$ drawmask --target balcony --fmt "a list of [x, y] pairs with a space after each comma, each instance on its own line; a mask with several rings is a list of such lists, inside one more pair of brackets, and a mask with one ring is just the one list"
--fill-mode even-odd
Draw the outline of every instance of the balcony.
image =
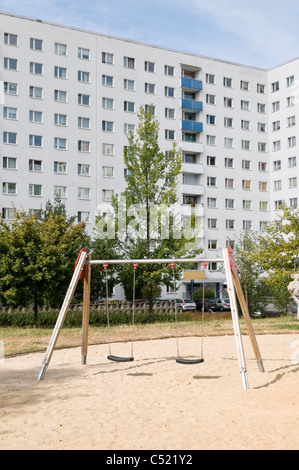
[[201, 101], [197, 101], [197, 100], [183, 98], [181, 101], [181, 108], [183, 109], [197, 111], [202, 111], [203, 109], [203, 104]]
[[202, 90], [202, 81], [189, 78], [182, 78], [181, 81], [181, 87], [183, 88], [187, 88], [196, 91]]
[[184, 173], [203, 174], [203, 164], [189, 163], [183, 162], [182, 165], [182, 172]]
[[199, 142], [182, 141], [180, 145], [181, 148], [183, 152], [198, 153], [202, 153], [203, 151], [203, 144]]
[[182, 130], [184, 130], [194, 132], [202, 132], [203, 130], [203, 124], [200, 122], [193, 121], [189, 120], [182, 120]]
[[181, 187], [181, 192], [182, 194], [186, 194], [192, 196], [202, 196], [204, 193], [204, 188], [202, 185], [198, 185], [182, 184]]

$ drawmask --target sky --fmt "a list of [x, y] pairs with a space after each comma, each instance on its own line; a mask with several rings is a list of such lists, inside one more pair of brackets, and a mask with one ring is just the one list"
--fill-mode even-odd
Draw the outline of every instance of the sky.
[[288, 0], [286, 4], [280, 0], [129, 0], [0, 0], [0, 11], [74, 27], [144, 43], [229, 61], [247, 65], [269, 69], [299, 56], [299, 0]]

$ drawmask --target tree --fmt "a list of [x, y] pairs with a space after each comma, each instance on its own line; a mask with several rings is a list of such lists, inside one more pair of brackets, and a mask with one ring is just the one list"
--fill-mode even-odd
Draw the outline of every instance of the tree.
[[[182, 160], [181, 151], [177, 149], [175, 144], [165, 153], [160, 150], [158, 141], [159, 137], [159, 124], [151, 112], [147, 112], [141, 107], [138, 114], [139, 121], [136, 140], [132, 132], [128, 137], [128, 146], [125, 147], [124, 160], [127, 172], [127, 187], [121, 195], [114, 198], [112, 205], [111, 213], [104, 217], [100, 215], [97, 219], [98, 247], [102, 254], [113, 251], [113, 258], [140, 259], [155, 259], [193, 256], [201, 251], [197, 246], [196, 229], [195, 225], [196, 219], [189, 205], [190, 213], [188, 231], [185, 226], [181, 227], [181, 216], [180, 207], [177, 203], [177, 179], [181, 170]], [[153, 288], [163, 282], [169, 286], [172, 282], [172, 273], [170, 268], [159, 264], [143, 264], [138, 267], [136, 277], [136, 287], [140, 292], [146, 285], [149, 299], [149, 321], [153, 322]], [[128, 265], [121, 265], [116, 268], [118, 278], [124, 287], [127, 297], [132, 298], [132, 289], [133, 267]], [[182, 270], [183, 266], [179, 266], [176, 270], [178, 277]]]
[[276, 305], [283, 311], [287, 311], [291, 299], [287, 289], [289, 282], [291, 282], [291, 274], [298, 270], [299, 244], [299, 210], [296, 208], [290, 208], [283, 204], [281, 213], [273, 222], [268, 224], [267, 228], [265, 233], [259, 237], [259, 249], [255, 256], [256, 261], [260, 264], [267, 273], [266, 281], [270, 288], [272, 294], [276, 300]]
[[35, 317], [35, 324], [38, 325], [38, 310], [40, 305], [48, 305], [56, 307], [61, 303], [70, 281], [74, 268], [74, 261], [77, 257], [80, 249], [88, 243], [88, 239], [84, 223], [75, 224], [73, 219], [52, 210], [48, 210], [45, 218], [38, 221], [34, 214], [30, 215], [22, 210], [16, 210], [14, 219], [9, 225], [0, 219], [0, 280], [1, 300], [5, 305], [18, 306], [34, 305]]

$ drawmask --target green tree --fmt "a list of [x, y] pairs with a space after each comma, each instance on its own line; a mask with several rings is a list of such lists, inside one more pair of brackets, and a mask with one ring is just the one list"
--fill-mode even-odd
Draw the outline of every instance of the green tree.
[[[132, 132], [128, 137], [128, 143], [124, 151], [124, 161], [127, 172], [127, 187], [120, 197], [114, 197], [111, 214], [105, 217], [99, 216], [97, 220], [98, 240], [96, 241], [97, 251], [102, 253], [102, 260], [106, 251], [113, 252], [113, 258], [126, 259], [168, 259], [179, 257], [193, 256], [201, 251], [197, 245], [197, 241], [195, 224], [196, 220], [195, 215], [190, 213], [189, 222], [189, 231], [184, 227], [178, 228], [178, 218], [181, 214], [175, 214], [177, 207], [177, 179], [181, 170], [182, 160], [181, 151], [177, 149], [175, 144], [166, 152], [161, 151], [159, 147], [159, 123], [154, 118], [151, 112], [146, 113], [141, 106], [138, 115], [139, 120], [136, 140]], [[146, 286], [149, 300], [149, 321], [153, 322], [153, 297], [154, 287], [163, 283], [169, 286], [172, 282], [171, 267], [160, 264], [143, 264], [138, 267], [136, 275], [136, 287], [139, 291]], [[120, 281], [124, 287], [127, 298], [132, 298], [133, 267], [128, 265], [121, 265], [115, 268]], [[176, 267], [176, 275], [179, 276], [183, 268], [182, 264]], [[104, 227], [106, 231], [104, 238], [103, 233]]]
[[275, 297], [277, 307], [282, 311], [287, 311], [291, 299], [287, 289], [289, 282], [291, 282], [291, 274], [298, 270], [299, 246], [299, 210], [296, 208], [290, 208], [283, 204], [281, 213], [273, 222], [268, 224], [266, 231], [263, 235], [259, 237], [259, 249], [254, 257], [256, 261], [267, 273], [266, 281], [270, 288], [271, 293]]
[[48, 209], [47, 217], [39, 221], [34, 215], [30, 215], [22, 210], [16, 210], [14, 219], [9, 225], [0, 219], [0, 282], [1, 300], [5, 305], [18, 306], [34, 305], [35, 317], [35, 324], [38, 325], [38, 310], [40, 305], [49, 305], [55, 307], [60, 305], [64, 297], [74, 269], [74, 261], [77, 257], [80, 249], [88, 243], [88, 238], [83, 223], [75, 224], [73, 219], [66, 216], [58, 214]]

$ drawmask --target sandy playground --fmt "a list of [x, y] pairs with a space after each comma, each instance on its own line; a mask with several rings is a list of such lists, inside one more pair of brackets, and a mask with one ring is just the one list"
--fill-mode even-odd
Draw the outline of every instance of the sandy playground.
[[[88, 365], [81, 365], [81, 348], [55, 350], [44, 380], [36, 382], [44, 354], [36, 353], [6, 359], [0, 366], [0, 449], [76, 449], [135, 450], [266, 449], [299, 449], [299, 334], [294, 334], [280, 335], [262, 335], [257, 337], [266, 372], [259, 372], [248, 336], [243, 337], [248, 374], [249, 390], [244, 390], [241, 383], [234, 336], [208, 337], [204, 340], [204, 363], [196, 365], [182, 365], [176, 363], [176, 339], [137, 341], [134, 345], [134, 363], [115, 363], [107, 360], [108, 345], [90, 346], [88, 350]], [[200, 338], [181, 338], [179, 343], [181, 356], [194, 356], [200, 349]], [[112, 344], [112, 353], [116, 355], [130, 355], [130, 343]]]

